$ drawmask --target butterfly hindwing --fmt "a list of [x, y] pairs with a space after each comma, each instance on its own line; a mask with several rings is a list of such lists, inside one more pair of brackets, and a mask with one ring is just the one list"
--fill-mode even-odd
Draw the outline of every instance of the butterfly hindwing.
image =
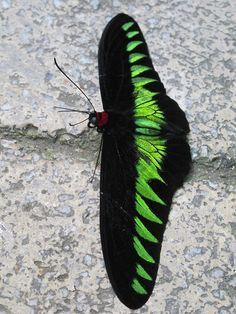
[[173, 195], [177, 188], [182, 185], [185, 177], [189, 170], [191, 161], [190, 150], [186, 140], [186, 135], [190, 130], [184, 113], [175, 101], [168, 97], [158, 74], [154, 69], [145, 40], [137, 23], [130, 17], [124, 14], [120, 14], [109, 22], [103, 33], [99, 47], [99, 76], [101, 93], [104, 109], [109, 115], [109, 121], [103, 133], [103, 142], [101, 168], [101, 199], [100, 222], [102, 247], [108, 275], [116, 294], [125, 305], [133, 309], [141, 307], [151, 295], [155, 282], [160, 259], [161, 245]]

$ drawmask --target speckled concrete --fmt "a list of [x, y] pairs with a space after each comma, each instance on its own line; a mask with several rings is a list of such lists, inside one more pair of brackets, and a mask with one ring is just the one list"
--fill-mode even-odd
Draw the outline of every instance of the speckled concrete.
[[82, 120], [80, 115], [58, 113], [53, 106], [68, 106], [76, 108], [87, 108], [87, 103], [77, 91], [56, 69], [53, 63], [54, 55], [63, 67], [81, 86], [91, 98], [97, 109], [101, 108], [97, 68], [97, 47], [103, 28], [110, 18], [120, 12], [125, 12], [135, 17], [141, 26], [150, 48], [154, 63], [171, 97], [177, 100], [188, 116], [192, 131], [190, 138], [194, 161], [193, 171], [185, 185], [176, 195], [164, 241], [159, 274], [154, 292], [148, 303], [135, 313], [168, 314], [232, 314], [236, 312], [235, 301], [236, 276], [235, 272], [236, 248], [235, 190], [236, 186], [235, 135], [236, 120], [235, 105], [235, 50], [234, 46], [236, 2], [227, 0], [191, 1], [127, 1], [109, 0], [77, 1], [73, 0], [35, 1], [24, 1], [2, 0], [0, 4], [0, 98], [0, 173], [0, 314], [103, 313], [131, 313], [115, 296], [106, 275], [100, 246], [98, 213], [99, 203], [99, 175], [91, 185], [89, 181], [94, 168], [101, 135], [86, 129], [86, 123], [73, 128], [68, 124]]

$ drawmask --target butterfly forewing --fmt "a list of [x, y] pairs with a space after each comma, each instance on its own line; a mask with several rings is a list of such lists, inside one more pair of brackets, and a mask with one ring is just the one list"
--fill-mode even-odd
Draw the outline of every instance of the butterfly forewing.
[[145, 40], [137, 23], [130, 17], [124, 14], [120, 14], [110, 21], [103, 33], [99, 47], [99, 74], [101, 94], [104, 108], [109, 114], [109, 121], [103, 133], [103, 142], [101, 168], [101, 204], [100, 219], [102, 247], [108, 275], [116, 294], [125, 305], [133, 309], [141, 307], [151, 295], [155, 282], [160, 259], [161, 245], [173, 195], [176, 189], [182, 185], [185, 177], [189, 170], [191, 159], [189, 147], [186, 141], [186, 134], [189, 128], [185, 115], [176, 102], [168, 97], [157, 73], [153, 67]]

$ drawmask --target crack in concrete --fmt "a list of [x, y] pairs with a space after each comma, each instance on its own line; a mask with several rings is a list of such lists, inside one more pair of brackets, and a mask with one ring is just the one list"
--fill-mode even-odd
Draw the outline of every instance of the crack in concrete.
[[19, 128], [15, 126], [11, 127], [8, 126], [0, 127], [0, 139], [8, 139], [17, 140], [24, 141], [22, 140], [47, 142], [51, 143], [49, 144], [54, 144], [58, 143], [64, 145], [75, 146], [81, 149], [86, 149], [89, 147], [94, 147], [94, 150], [98, 149], [100, 141], [100, 137], [98, 133], [92, 130], [88, 129], [83, 130], [80, 134], [76, 135], [68, 133], [66, 129], [60, 129], [56, 130], [51, 133], [44, 131], [39, 131], [38, 127], [37, 127], [32, 124], [27, 124]]
[[[70, 152], [70, 155], [73, 155], [73, 151], [69, 148], [76, 148], [75, 154], [78, 155], [78, 148], [81, 152], [84, 158], [84, 153], [90, 152], [90, 153], [94, 154], [98, 151], [100, 143], [100, 137], [98, 133], [90, 129], [86, 129], [79, 134], [75, 135], [67, 132], [67, 129], [60, 129], [56, 130], [50, 134], [46, 131], [39, 131], [38, 127], [37, 127], [32, 124], [27, 124], [21, 128], [13, 126], [13, 127], [6, 126], [4, 127], [0, 127], [0, 139], [5, 139], [16, 140], [22, 143], [29, 142], [32, 150], [32, 145], [37, 150], [45, 149], [46, 147], [57, 151]], [[209, 179], [210, 180], [224, 181], [228, 184], [235, 186], [236, 184], [236, 160], [226, 155], [228, 154], [223, 154], [211, 159], [207, 157], [198, 157], [193, 160], [193, 167], [188, 177], [188, 181], [194, 177], [196, 181]], [[64, 146], [68, 146], [66, 150]], [[62, 144], [64, 148], [61, 147]]]

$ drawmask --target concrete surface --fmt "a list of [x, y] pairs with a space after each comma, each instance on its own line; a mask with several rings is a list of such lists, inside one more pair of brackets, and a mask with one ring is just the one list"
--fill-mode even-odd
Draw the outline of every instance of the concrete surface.
[[234, 1], [160, 1], [156, 0], [132, 1], [109, 0], [105, 1], [45, 0], [24, 1], [2, 0], [0, 4], [0, 31], [1, 35], [0, 54], [0, 126], [1, 149], [0, 168], [1, 173], [0, 190], [0, 313], [26, 314], [47, 313], [131, 313], [115, 296], [106, 275], [100, 246], [98, 213], [99, 209], [99, 176], [95, 177], [93, 184], [88, 183], [95, 166], [100, 139], [100, 135], [83, 124], [73, 128], [68, 123], [81, 121], [81, 115], [59, 113], [54, 109], [55, 105], [86, 109], [87, 104], [80, 93], [57, 71], [53, 63], [54, 55], [67, 72], [89, 95], [97, 109], [101, 108], [97, 68], [97, 47], [102, 31], [109, 19], [120, 12], [126, 12], [137, 19], [146, 37], [154, 63], [169, 93], [186, 112], [191, 126], [190, 142], [194, 160], [194, 169], [185, 185], [176, 195], [164, 241], [159, 274], [154, 292], [148, 303], [134, 313], [209, 314], [232, 314], [236, 312], [235, 301], [236, 276], [235, 271], [236, 249], [235, 190], [236, 182], [235, 159], [235, 129], [236, 125], [235, 100], [235, 16], [236, 6]]

